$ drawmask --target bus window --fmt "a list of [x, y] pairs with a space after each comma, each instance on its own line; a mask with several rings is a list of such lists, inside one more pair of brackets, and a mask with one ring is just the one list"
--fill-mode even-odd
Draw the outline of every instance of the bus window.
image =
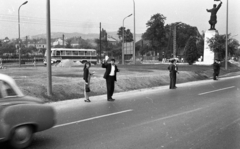
[[85, 51], [85, 55], [90, 55], [91, 54], [90, 51]]
[[61, 51], [61, 55], [64, 56], [66, 55], [66, 51]]
[[66, 51], [66, 55], [72, 55], [72, 51]]
[[60, 56], [60, 51], [56, 51], [56, 56]]
[[96, 55], [96, 51], [91, 51], [91, 55], [94, 56]]
[[76, 55], [74, 56], [78, 55], [78, 51], [73, 51], [73, 55]]
[[79, 53], [79, 55], [84, 56], [85, 54], [85, 52], [83, 51], [78, 51]]

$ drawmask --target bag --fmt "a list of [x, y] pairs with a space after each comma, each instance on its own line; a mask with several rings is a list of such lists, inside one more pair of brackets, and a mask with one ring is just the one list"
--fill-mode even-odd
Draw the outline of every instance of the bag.
[[90, 92], [90, 88], [88, 84], [85, 84], [85, 90], [86, 92]]

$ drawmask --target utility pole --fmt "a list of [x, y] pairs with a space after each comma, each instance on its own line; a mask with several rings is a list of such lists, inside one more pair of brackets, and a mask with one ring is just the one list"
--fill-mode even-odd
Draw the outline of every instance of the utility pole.
[[26, 47], [28, 47], [28, 36], [26, 36]]
[[133, 0], [133, 2], [134, 6], [133, 4], [134, 9], [133, 7], [134, 13], [133, 11], [134, 15], [134, 18], [133, 16], [134, 22], [134, 35], [133, 48], [133, 64], [136, 64], [136, 50], [135, 46], [136, 40], [136, 22], [135, 24], [136, 20], [135, 17], [136, 19], [135, 14], [135, 0]]
[[[123, 28], [122, 28], [122, 65], [124, 65], [124, 41], [125, 39], [124, 39], [124, 32], [125, 32], [124, 23], [123, 23]], [[124, 21], [123, 21], [124, 22]]]
[[100, 45], [99, 43], [100, 47], [99, 45], [100, 57], [100, 62], [102, 60], [101, 55], [101, 21], [100, 23], [100, 32], [99, 39]]
[[225, 50], [225, 68], [227, 71], [228, 67], [228, 62], [227, 64], [228, 60], [228, 0], [227, 1], [226, 15], [226, 43], [225, 47], [226, 45]]
[[63, 42], [63, 48], [65, 44], [64, 43], [65, 38], [64, 40], [64, 33], [62, 36], [63, 40], [62, 38]]
[[177, 24], [173, 24], [173, 58], [176, 58], [176, 28]]
[[47, 14], [46, 18], [47, 18], [46, 22], [47, 22], [46, 28], [47, 32], [47, 62], [48, 78], [48, 85], [47, 90], [48, 96], [51, 96], [52, 94], [52, 78], [51, 63], [51, 22], [50, 15], [51, 17], [50, 12], [50, 0], [47, 0], [46, 3], [47, 3], [46, 7], [47, 11], [46, 16]]

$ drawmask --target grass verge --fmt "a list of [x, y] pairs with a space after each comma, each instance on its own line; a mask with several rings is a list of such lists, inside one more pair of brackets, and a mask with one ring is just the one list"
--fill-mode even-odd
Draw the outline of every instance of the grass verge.
[[[22, 68], [12, 68], [1, 70], [0, 69], [0, 73], [3, 73], [9, 75], [15, 79], [17, 83], [24, 93], [24, 94], [41, 98], [48, 102], [52, 102], [72, 99], [83, 98], [83, 89], [84, 83], [82, 77], [83, 74], [82, 67], [52, 67], [52, 84], [53, 94], [50, 98], [47, 94], [47, 71], [46, 67], [39, 67], [35, 68], [31, 67], [24, 67]], [[150, 88], [169, 84], [169, 73], [167, 69], [168, 65], [164, 64], [157, 65], [127, 65], [123, 66], [119, 65], [120, 73], [118, 73], [117, 81], [115, 88], [115, 92], [122, 92], [126, 91], [146, 88]], [[181, 65], [179, 67], [180, 73], [177, 77], [177, 83], [182, 83], [192, 81], [208, 79], [212, 76], [213, 71], [211, 66]], [[93, 66], [90, 71], [95, 71], [95, 74], [91, 80], [91, 96], [98, 95], [106, 94], [106, 82], [103, 77], [105, 70], [99, 66]], [[228, 70], [221, 69], [221, 75], [223, 75], [232, 72], [236, 72], [240, 70], [240, 68], [234, 65], [231, 65]]]

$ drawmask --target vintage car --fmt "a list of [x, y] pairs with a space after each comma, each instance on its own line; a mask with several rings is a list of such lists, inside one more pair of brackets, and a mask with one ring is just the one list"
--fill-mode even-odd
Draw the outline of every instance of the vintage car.
[[11, 147], [19, 149], [26, 148], [31, 142], [33, 138], [34, 133], [48, 129], [55, 125], [55, 110], [50, 106], [45, 104], [42, 100], [37, 98], [24, 95], [18, 87], [15, 82], [12, 78], [4, 74], [0, 74], [0, 142], [7, 142]]

